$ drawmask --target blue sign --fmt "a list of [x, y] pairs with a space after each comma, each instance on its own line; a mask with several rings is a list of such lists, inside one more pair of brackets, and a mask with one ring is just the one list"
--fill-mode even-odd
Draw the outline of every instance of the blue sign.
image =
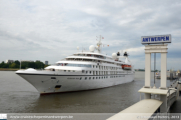
[[152, 44], [165, 43], [171, 43], [171, 34], [167, 34], [169, 35], [162, 35], [148, 36], [142, 36], [141, 39], [141, 43], [144, 44]]

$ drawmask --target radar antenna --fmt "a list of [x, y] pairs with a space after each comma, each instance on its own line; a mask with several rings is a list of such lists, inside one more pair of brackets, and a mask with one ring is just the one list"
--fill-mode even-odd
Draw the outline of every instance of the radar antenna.
[[[97, 43], [97, 45], [96, 47], [95, 47], [97, 51], [98, 49], [98, 53], [101, 53], [102, 49], [102, 47], [105, 47], [103, 46], [107, 44], [102, 44], [101, 39], [103, 39], [105, 38], [100, 35], [99, 40]], [[96, 40], [99, 38], [96, 36], [98, 38]], [[109, 46], [108, 44], [107, 46]]]
[[96, 49], [98, 50], [98, 53], [101, 53], [101, 46], [102, 44], [101, 39], [102, 39], [104, 38], [100, 35], [99, 41], [98, 41]]

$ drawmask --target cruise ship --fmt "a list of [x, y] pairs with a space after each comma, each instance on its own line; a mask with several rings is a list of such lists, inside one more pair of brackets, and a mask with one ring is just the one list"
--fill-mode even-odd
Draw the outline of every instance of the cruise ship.
[[92, 45], [89, 48], [89, 52], [84, 51], [78, 52], [72, 55], [71, 55], [60, 61], [56, 62], [56, 64], [46, 67], [45, 70], [38, 70], [31, 68], [29, 68], [25, 70], [20, 70], [16, 71], [16, 75], [17, 74], [23, 78], [35, 87], [40, 94], [54, 93], [63, 92], [80, 91], [85, 90], [89, 90], [103, 88], [113, 86], [130, 82], [134, 80], [134, 74], [135, 72], [133, 66], [128, 58], [128, 54], [126, 52], [122, 55], [120, 55], [120, 52], [114, 53], [113, 52], [112, 57], [105, 54], [102, 54], [101, 50], [102, 46], [101, 37], [96, 46]]

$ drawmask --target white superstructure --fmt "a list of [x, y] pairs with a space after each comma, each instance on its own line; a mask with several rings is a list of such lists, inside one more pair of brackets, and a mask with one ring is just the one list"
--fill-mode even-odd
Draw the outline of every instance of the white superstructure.
[[[79, 52], [67, 57], [63, 60], [59, 61], [54, 65], [49, 66], [45, 68], [45, 70], [40, 71], [30, 68], [26, 70], [20, 70], [16, 71], [16, 74], [20, 75], [22, 77], [35, 87], [41, 94], [47, 93], [64, 92], [77, 91], [95, 89], [107, 87], [125, 83], [133, 81], [134, 77], [134, 71], [133, 67], [130, 62], [126, 52], [123, 57], [122, 55], [121, 57], [119, 53], [114, 53], [113, 52], [112, 57], [102, 54], [101, 53], [101, 44], [102, 46], [101, 40], [97, 43], [97, 47], [94, 47], [92, 44], [89, 48], [90, 52]], [[123, 61], [119, 60], [120, 57], [125, 58], [125, 61]], [[96, 49], [99, 52], [95, 52]]]

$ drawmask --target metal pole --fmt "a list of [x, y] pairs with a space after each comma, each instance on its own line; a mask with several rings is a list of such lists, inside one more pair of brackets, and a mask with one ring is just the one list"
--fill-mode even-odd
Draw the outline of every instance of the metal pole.
[[155, 85], [155, 74], [156, 62], [156, 53], [154, 53], [154, 87]]
[[156, 70], [156, 52], [155, 54], [155, 72]]
[[21, 68], [21, 59], [20, 61], [20, 70]]

